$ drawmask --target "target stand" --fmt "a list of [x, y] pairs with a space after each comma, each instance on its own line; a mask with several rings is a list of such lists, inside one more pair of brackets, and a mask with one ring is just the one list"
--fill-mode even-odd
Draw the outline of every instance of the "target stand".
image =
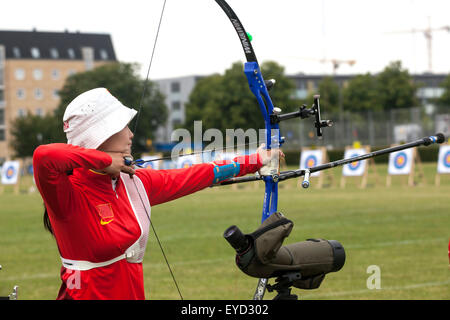
[[[358, 185], [359, 188], [363, 189], [367, 187], [370, 167], [374, 173], [376, 181], [375, 183], [378, 184], [378, 176], [375, 165], [375, 162], [373, 158], [369, 158], [371, 159], [353, 162], [345, 165], [342, 170], [342, 174], [340, 182], [340, 187], [345, 189], [347, 179], [351, 179], [353, 180], [360, 179], [360, 183]], [[353, 146], [347, 146], [345, 149], [344, 158], [350, 158], [367, 154], [371, 152], [371, 148], [368, 146], [361, 146], [357, 148]]]
[[[417, 149], [408, 149], [392, 153], [389, 155], [388, 174], [386, 180], [386, 186], [389, 187], [392, 185], [393, 176], [400, 176], [407, 177], [407, 186], [413, 186], [420, 183], [421, 180], [423, 184], [426, 184], [426, 181], [422, 165], [419, 154]], [[419, 179], [417, 180], [415, 179], [416, 167], [419, 172]]]

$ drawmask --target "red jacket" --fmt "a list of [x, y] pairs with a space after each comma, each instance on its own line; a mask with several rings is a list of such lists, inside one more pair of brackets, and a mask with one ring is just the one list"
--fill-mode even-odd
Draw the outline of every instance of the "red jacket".
[[[124, 187], [119, 178], [114, 190], [110, 175], [96, 173], [92, 169], [102, 169], [110, 165], [112, 160], [108, 154], [97, 150], [83, 148], [66, 144], [40, 145], [34, 152], [33, 161], [35, 181], [44, 201], [61, 257], [73, 260], [83, 260], [93, 262], [104, 262], [119, 256], [139, 238], [141, 233], [137, 220], [132, 210]], [[57, 299], [145, 299], [143, 281], [142, 263], [130, 263], [123, 259], [107, 266], [83, 271], [78, 271], [61, 268], [61, 277], [62, 283]], [[170, 201], [208, 187], [212, 184], [214, 173], [212, 164], [200, 164], [184, 169], [165, 170], [137, 169], [135, 174], [143, 183], [151, 206]], [[239, 175], [255, 172], [262, 166], [258, 155], [256, 164], [241, 164]], [[218, 166], [226, 162], [216, 162]]]

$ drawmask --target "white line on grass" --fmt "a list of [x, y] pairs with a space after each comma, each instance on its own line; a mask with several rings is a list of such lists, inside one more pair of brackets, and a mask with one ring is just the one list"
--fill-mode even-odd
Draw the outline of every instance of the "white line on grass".
[[360, 290], [346, 291], [331, 293], [313, 294], [305, 295], [301, 295], [300, 298], [310, 298], [312, 299], [322, 297], [333, 297], [349, 295], [361, 294], [374, 293], [386, 291], [401, 291], [414, 289], [428, 287], [434, 287], [446, 285], [450, 285], [450, 280], [447, 281], [419, 283], [403, 286], [386, 287], [379, 289], [375, 290], [367, 289]]

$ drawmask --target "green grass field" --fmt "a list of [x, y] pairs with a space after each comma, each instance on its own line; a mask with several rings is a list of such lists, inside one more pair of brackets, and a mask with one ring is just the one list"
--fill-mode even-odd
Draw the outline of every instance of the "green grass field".
[[[314, 188], [314, 179], [309, 190], [296, 187], [297, 179], [280, 184], [279, 210], [294, 222], [294, 229], [285, 244], [312, 238], [334, 239], [340, 241], [346, 250], [347, 260], [341, 271], [327, 275], [319, 289], [309, 291], [293, 289], [300, 299], [450, 299], [450, 271], [447, 251], [450, 234], [450, 176], [442, 176], [440, 187], [434, 186], [435, 164], [424, 164], [426, 184], [421, 183], [413, 187], [406, 186], [406, 179], [397, 176], [390, 188], [385, 187], [387, 166], [377, 165], [378, 185], [372, 173], [367, 188], [360, 189], [349, 179], [345, 189], [338, 188], [341, 168], [326, 171], [334, 175], [333, 183], [321, 189]], [[258, 279], [246, 276], [234, 264], [234, 252], [222, 236], [224, 230], [235, 223], [244, 232], [252, 232], [259, 226], [264, 188], [262, 184], [249, 184], [237, 189], [231, 187], [211, 188], [181, 199], [152, 208], [152, 218], [185, 299], [251, 299]], [[59, 274], [60, 262], [57, 248], [53, 239], [44, 229], [42, 223], [43, 205], [38, 193], [13, 194], [12, 189], [6, 188], [0, 196], [0, 264], [4, 267], [0, 272], [0, 296], [8, 295], [14, 285], [19, 285], [19, 299], [55, 299], [60, 285]], [[147, 299], [180, 299], [154, 236], [151, 235], [144, 263], [144, 274]], [[369, 276], [366, 269], [372, 265], [379, 266], [381, 273], [381, 289], [368, 289], [366, 283]], [[23, 179], [21, 191], [28, 189], [27, 179]], [[272, 299], [275, 293], [266, 293], [265, 299]]]

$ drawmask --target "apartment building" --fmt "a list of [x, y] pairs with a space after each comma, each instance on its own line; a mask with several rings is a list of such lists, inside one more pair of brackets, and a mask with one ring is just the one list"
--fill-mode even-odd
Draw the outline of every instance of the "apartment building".
[[13, 153], [10, 146], [11, 137], [9, 132], [12, 121], [18, 117], [29, 114], [44, 115], [54, 110], [59, 105], [59, 97], [58, 92], [63, 86], [67, 77], [78, 72], [84, 72], [106, 63], [115, 62], [116, 58], [111, 38], [109, 34], [102, 34], [71, 32], [42, 32], [35, 30], [31, 31], [0, 31], [0, 163], [12, 157]]

